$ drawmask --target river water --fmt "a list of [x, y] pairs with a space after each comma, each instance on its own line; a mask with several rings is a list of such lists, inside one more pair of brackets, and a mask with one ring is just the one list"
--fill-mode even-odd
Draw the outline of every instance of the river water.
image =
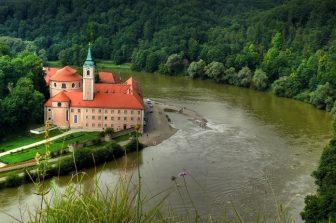
[[[144, 149], [141, 154], [141, 170], [144, 191], [152, 195], [160, 192], [173, 185], [171, 178], [183, 170], [187, 171], [186, 182], [192, 201], [202, 215], [211, 214], [213, 218], [222, 219], [224, 215], [232, 216], [234, 206], [246, 222], [253, 222], [259, 214], [264, 216], [268, 222], [274, 222], [277, 210], [276, 203], [288, 206], [288, 214], [294, 222], [301, 222], [299, 213], [304, 206], [304, 195], [315, 192], [314, 181], [310, 173], [316, 169], [321, 153], [331, 136], [330, 115], [307, 104], [292, 100], [276, 97], [269, 93], [258, 92], [253, 90], [216, 84], [211, 82], [193, 80], [183, 77], [170, 77], [152, 74], [135, 73], [121, 70], [115, 72], [124, 79], [131, 74], [140, 82], [145, 96], [161, 102], [194, 110], [208, 120], [209, 129], [202, 129], [184, 116], [174, 113], [169, 114], [174, 126], [180, 131], [159, 145]], [[0, 190], [0, 209], [19, 218], [21, 210], [27, 216], [27, 208], [31, 208], [38, 204], [39, 200], [31, 183], [17, 188]], [[134, 165], [135, 154], [111, 163], [97, 169], [101, 185], [114, 185], [127, 162], [129, 174], [135, 172]], [[175, 213], [184, 213], [187, 208], [192, 209], [192, 204], [186, 194], [181, 196], [175, 190], [168, 198], [168, 205]], [[62, 189], [69, 180], [69, 177], [63, 177], [55, 183]], [[4, 213], [0, 213], [1, 222], [14, 221]], [[93, 174], [95, 170], [88, 170], [88, 174]], [[184, 182], [178, 179], [178, 184]]]

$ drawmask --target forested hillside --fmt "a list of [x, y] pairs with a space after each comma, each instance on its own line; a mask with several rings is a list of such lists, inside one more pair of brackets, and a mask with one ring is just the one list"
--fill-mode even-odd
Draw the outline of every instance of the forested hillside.
[[[94, 57], [100, 59], [112, 59], [116, 64], [132, 62], [132, 69], [139, 71], [158, 72], [169, 75], [188, 75], [192, 78], [211, 79], [220, 83], [271, 91], [278, 96], [293, 98], [310, 103], [319, 108], [336, 113], [336, 0], [211, 0], [106, 0], [30, 0], [12, 1], [0, 1], [0, 81], [0, 125], [14, 130], [18, 124], [26, 125], [39, 118], [32, 115], [27, 123], [24, 114], [32, 114], [31, 109], [36, 109], [33, 105], [42, 103], [43, 98], [40, 73], [41, 63], [50, 60], [59, 60], [64, 64], [82, 65], [89, 41], [93, 44]], [[315, 174], [319, 188], [318, 194], [307, 198], [307, 204], [303, 217], [308, 222], [336, 221], [335, 208], [335, 192], [336, 183], [331, 176], [335, 176], [334, 140], [324, 153], [320, 168]], [[40, 110], [32, 113], [38, 114]]]

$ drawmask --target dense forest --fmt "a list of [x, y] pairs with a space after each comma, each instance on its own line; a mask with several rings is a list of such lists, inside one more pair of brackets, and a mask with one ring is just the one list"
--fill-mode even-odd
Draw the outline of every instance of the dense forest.
[[[42, 103], [45, 90], [41, 83], [40, 64], [52, 60], [60, 60], [62, 64], [81, 65], [85, 57], [88, 43], [93, 43], [93, 53], [95, 58], [112, 60], [117, 64], [131, 62], [133, 70], [139, 71], [156, 72], [169, 75], [188, 75], [192, 78], [211, 79], [219, 83], [272, 91], [275, 95], [292, 98], [310, 103], [319, 108], [336, 113], [336, 0], [208, 0], [109, 0], [105, 1], [93, 0], [23, 0], [19, 1], [0, 1], [0, 82], [0, 124], [14, 130], [18, 123], [27, 125], [41, 118], [31, 115], [27, 123], [25, 114], [39, 114], [32, 105]], [[317, 194], [306, 198], [307, 205], [302, 215], [306, 222], [336, 221], [335, 192], [336, 183], [334, 179], [336, 162], [334, 158], [336, 141], [331, 141], [322, 157], [321, 166], [314, 174], [319, 189]]]
[[0, 140], [7, 135], [13, 132], [25, 130], [30, 125], [37, 122], [41, 123], [43, 119], [43, 104], [46, 97], [48, 97], [48, 92], [43, 78], [41, 65], [42, 61], [39, 57], [30, 52], [31, 43], [27, 42], [19, 41], [22, 45], [21, 48], [18, 44], [15, 52], [7, 45], [0, 43]]

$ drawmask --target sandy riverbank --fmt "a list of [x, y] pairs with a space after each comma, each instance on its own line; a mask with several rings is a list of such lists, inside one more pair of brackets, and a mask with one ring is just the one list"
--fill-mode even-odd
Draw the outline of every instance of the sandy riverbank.
[[200, 115], [196, 112], [185, 107], [179, 107], [162, 103], [160, 102], [152, 101], [152, 108], [146, 103], [145, 110], [145, 116], [147, 120], [147, 124], [144, 129], [144, 134], [139, 138], [140, 142], [148, 146], [156, 145], [167, 139], [173, 135], [179, 130], [171, 126], [169, 118], [169, 113], [172, 112], [178, 113], [184, 115], [188, 117], [190, 121], [192, 121], [198, 125], [203, 128], [209, 128], [206, 126], [207, 120]]
[[147, 103], [145, 109], [146, 125], [144, 128], [144, 132], [143, 134], [139, 139], [140, 142], [148, 146], [151, 146], [156, 145], [167, 139], [173, 135], [177, 132], [177, 129], [173, 128], [170, 124], [164, 110], [163, 106], [153, 101], [152, 104], [152, 109]]

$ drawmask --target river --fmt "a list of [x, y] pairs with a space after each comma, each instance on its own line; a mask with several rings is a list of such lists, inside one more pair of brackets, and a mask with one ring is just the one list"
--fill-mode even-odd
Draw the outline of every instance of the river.
[[[171, 177], [176, 175], [183, 170], [187, 171], [186, 182], [194, 203], [203, 215], [210, 214], [215, 218], [220, 219], [226, 214], [230, 217], [234, 206], [246, 222], [253, 222], [258, 214], [264, 215], [268, 222], [273, 222], [276, 215], [276, 203], [288, 206], [289, 216], [296, 222], [301, 222], [300, 212], [304, 206], [304, 195], [315, 192], [314, 179], [309, 175], [317, 168], [320, 156], [331, 135], [330, 123], [331, 119], [328, 114], [315, 108], [308, 104], [289, 99], [276, 97], [269, 93], [265, 93], [247, 89], [217, 84], [206, 81], [191, 80], [185, 77], [170, 77], [153, 74], [135, 73], [124, 70], [114, 72], [124, 79], [131, 74], [140, 83], [145, 96], [164, 103], [182, 107], [187, 107], [197, 112], [208, 120], [209, 129], [203, 129], [183, 116], [175, 113], [169, 114], [174, 126], [179, 130], [175, 135], [156, 146], [146, 148], [142, 151], [140, 169], [142, 174], [144, 191], [153, 194], [160, 192], [173, 184]], [[1, 211], [20, 217], [20, 210], [27, 216], [27, 207], [34, 207], [39, 201], [37, 196], [33, 194], [35, 188], [31, 183], [17, 188], [0, 190]], [[130, 174], [135, 171], [131, 165], [136, 156], [132, 155], [117, 162], [111, 162], [104, 166], [97, 169], [100, 176], [100, 183], [104, 185], [111, 185], [115, 183], [127, 160]], [[176, 191], [168, 199], [170, 207], [177, 213], [184, 213], [186, 206]], [[69, 177], [63, 177], [55, 183], [62, 188], [69, 181]], [[1, 222], [13, 221], [6, 214], [0, 213]], [[93, 174], [95, 170], [89, 170], [88, 174]]]

